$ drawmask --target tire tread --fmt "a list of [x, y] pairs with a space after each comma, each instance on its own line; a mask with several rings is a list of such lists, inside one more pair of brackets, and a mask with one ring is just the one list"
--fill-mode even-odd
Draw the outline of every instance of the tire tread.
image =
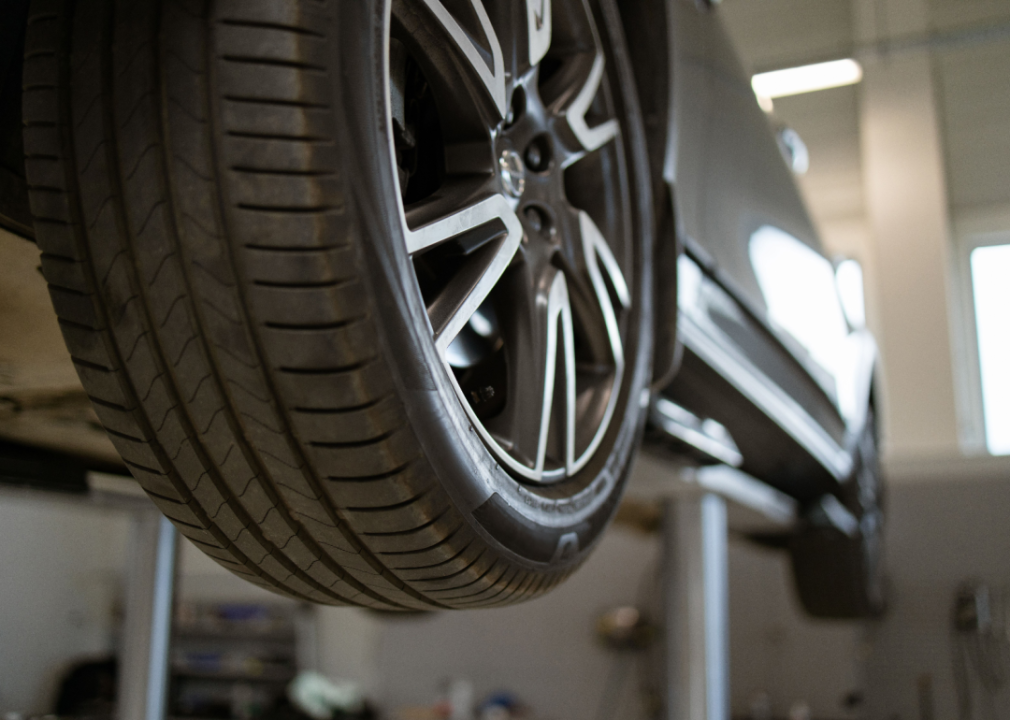
[[212, 6], [205, 0], [33, 0], [25, 44], [25, 139], [29, 188], [45, 277], [75, 366], [110, 437], [137, 480], [180, 531], [218, 563], [253, 583], [302, 600], [400, 610], [495, 604], [530, 596], [532, 574], [496, 557], [454, 507], [421, 452], [384, 360], [376, 355], [378, 334], [347, 198], [345, 173], [331, 132], [337, 121], [326, 49], [337, 3], [300, 0], [225, 0]]

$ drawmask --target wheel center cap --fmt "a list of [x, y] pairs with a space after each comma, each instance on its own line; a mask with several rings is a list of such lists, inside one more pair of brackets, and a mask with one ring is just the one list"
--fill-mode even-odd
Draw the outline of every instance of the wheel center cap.
[[521, 156], [516, 152], [510, 149], [505, 149], [499, 159], [499, 169], [503, 187], [507, 194], [514, 198], [521, 197], [525, 187], [525, 170]]

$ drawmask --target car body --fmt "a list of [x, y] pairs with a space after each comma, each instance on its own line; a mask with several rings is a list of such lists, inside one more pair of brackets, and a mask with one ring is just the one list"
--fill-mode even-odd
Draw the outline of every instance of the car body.
[[[743, 468], [755, 476], [809, 503], [845, 478], [851, 470], [852, 453], [872, 402], [877, 353], [875, 342], [854, 309], [850, 319], [845, 314], [833, 264], [824, 257], [821, 242], [778, 145], [766, 114], [760, 109], [716, 8], [707, 3], [672, 2], [646, 4], [632, 3], [625, 10], [628, 36], [648, 38], [646, 43], [630, 42], [643, 98], [651, 83], [669, 89], [666, 99], [653, 100], [650, 140], [650, 156], [663, 158], [660, 193], [669, 193], [667, 225], [675, 235], [678, 252], [674, 283], [659, 282], [669, 293], [664, 306], [678, 308], [674, 335], [681, 346], [659, 351], [659, 357], [680, 358], [680, 370], [660, 392], [698, 415], [717, 420], [727, 428], [741, 450]], [[663, 13], [667, 29], [660, 38], [649, 20]], [[660, 81], [656, 68], [667, 68]]]

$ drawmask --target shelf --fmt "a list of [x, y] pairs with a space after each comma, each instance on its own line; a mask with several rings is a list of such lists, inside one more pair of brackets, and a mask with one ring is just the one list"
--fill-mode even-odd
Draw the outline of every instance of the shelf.
[[289, 683], [297, 673], [293, 671], [270, 671], [259, 674], [253, 674], [238, 672], [215, 672], [184, 669], [173, 669], [170, 674], [176, 678], [208, 680], [232, 682]]
[[296, 637], [293, 631], [252, 632], [244, 628], [227, 628], [211, 629], [189, 628], [177, 628], [172, 631], [174, 640], [230, 640], [253, 641], [296, 644]]
[[[246, 716], [257, 707], [268, 707], [284, 696], [286, 687], [297, 674], [297, 651], [300, 625], [295, 606], [239, 602], [208, 602], [181, 603], [177, 611], [172, 637], [171, 688], [170, 706], [174, 720], [204, 720], [229, 708], [232, 717]], [[244, 685], [248, 692], [235, 694], [234, 688]]]

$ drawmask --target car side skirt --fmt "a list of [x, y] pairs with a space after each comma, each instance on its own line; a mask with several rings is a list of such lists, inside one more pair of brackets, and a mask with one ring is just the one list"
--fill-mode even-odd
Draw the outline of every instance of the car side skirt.
[[[847, 420], [840, 415], [833, 394], [809, 373], [805, 363], [786, 347], [778, 336], [748, 310], [728, 289], [686, 254], [677, 265], [680, 285], [678, 335], [685, 348], [682, 369], [662, 394], [701, 416], [710, 417], [726, 426], [743, 453], [745, 471], [796, 497], [804, 497], [830, 491], [852, 473], [852, 441], [865, 421], [865, 411]], [[861, 390], [868, 404], [876, 353], [868, 334], [869, 342], [859, 368]]]

